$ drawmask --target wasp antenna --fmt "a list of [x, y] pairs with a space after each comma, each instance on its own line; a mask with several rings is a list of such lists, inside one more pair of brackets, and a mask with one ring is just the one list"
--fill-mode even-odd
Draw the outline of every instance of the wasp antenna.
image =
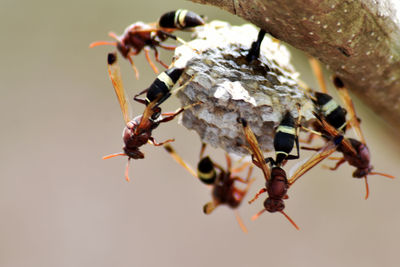
[[243, 222], [243, 221], [240, 216], [239, 212], [236, 210], [234, 211], [236, 219], [241, 229], [244, 233], [248, 233], [248, 231], [246, 227]]
[[125, 179], [128, 183], [130, 181], [129, 174], [130, 159], [129, 157], [128, 160], [128, 161], [126, 165], [125, 174]]
[[92, 48], [98, 46], [105, 45], [109, 45], [116, 46], [117, 44], [117, 42], [103, 41], [96, 41], [98, 42], [94, 42], [89, 45], [89, 48]]
[[259, 196], [260, 195], [266, 192], [267, 190], [266, 188], [262, 188], [253, 198], [254, 199], [252, 199], [247, 203], [252, 204]]
[[370, 172], [369, 175], [378, 175], [386, 177], [391, 179], [395, 179], [395, 177], [391, 175], [383, 173], [377, 172]]
[[103, 160], [112, 158], [118, 156], [127, 156], [127, 154], [123, 153], [116, 153], [114, 154], [107, 155], [102, 157], [104, 158], [102, 158]]
[[367, 200], [369, 196], [369, 187], [368, 183], [367, 176], [364, 177], [365, 181], [366, 191], [365, 200]]
[[267, 210], [265, 209], [264, 209], [260, 211], [256, 214], [251, 217], [251, 220], [254, 221], [257, 219], [258, 219], [259, 216]]
[[283, 211], [280, 211], [280, 213], [282, 213], [289, 221], [297, 230], [301, 230], [300, 229], [296, 223]]
[[108, 35], [109, 36], [114, 39], [118, 41], [119, 43], [119, 37], [113, 32], [109, 32]]

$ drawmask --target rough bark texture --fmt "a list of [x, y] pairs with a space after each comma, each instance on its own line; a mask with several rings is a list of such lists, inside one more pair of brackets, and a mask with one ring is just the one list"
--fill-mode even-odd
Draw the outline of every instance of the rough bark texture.
[[290, 44], [317, 58], [330, 69], [341, 77], [351, 90], [355, 93], [379, 114], [397, 127], [400, 127], [400, 36], [399, 23], [389, 1], [359, 0], [349, 1], [335, 0], [198, 0], [190, 0], [198, 3], [215, 5], [243, 18], [252, 23], [270, 32], [273, 36]]

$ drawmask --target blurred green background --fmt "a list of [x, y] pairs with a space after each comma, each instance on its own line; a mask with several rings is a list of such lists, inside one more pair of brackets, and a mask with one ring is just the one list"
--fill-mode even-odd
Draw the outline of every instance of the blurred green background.
[[[286, 211], [302, 229], [297, 232], [280, 214], [265, 214], [253, 223], [249, 218], [261, 209], [262, 199], [250, 206], [245, 201], [239, 210], [249, 230], [247, 235], [241, 232], [230, 209], [222, 206], [209, 216], [202, 214], [202, 206], [211, 199], [209, 190], [180, 167], [162, 149], [149, 146], [143, 148], [147, 159], [132, 162], [130, 183], [125, 182], [123, 175], [126, 159], [118, 158], [102, 161], [103, 155], [120, 151], [122, 146], [121, 133], [124, 123], [106, 71], [105, 58], [111, 47], [88, 48], [89, 42], [108, 39], [107, 32], [122, 33], [126, 26], [136, 21], [154, 22], [164, 12], [180, 8], [186, 8], [208, 16], [209, 20], [220, 19], [241, 25], [242, 20], [217, 8], [198, 5], [183, 0], [167, 1], [43, 1], [18, 1], [2, 0], [0, 4], [1, 54], [1, 97], [0, 114], [2, 123], [0, 161], [0, 267], [30, 266], [35, 267], [178, 266], [398, 266], [400, 212], [397, 206], [400, 202], [399, 181], [373, 176], [369, 178], [371, 192], [370, 200], [364, 201], [364, 182], [350, 178], [353, 169], [346, 165], [336, 172], [327, 171], [318, 166], [291, 188]], [[400, 160], [398, 134], [360, 102], [356, 101], [364, 132], [369, 143], [373, 163], [377, 170], [399, 176]], [[197, 163], [200, 144], [198, 136], [174, 122], [158, 127], [155, 136], [159, 141], [173, 137], [177, 139], [174, 146], [193, 166]], [[142, 54], [134, 58], [141, 75], [140, 81], [136, 81], [128, 63], [121, 62], [125, 85], [131, 94], [147, 87], [155, 77]], [[302, 79], [316, 87], [304, 55], [296, 53], [293, 57]], [[163, 105], [164, 110], [174, 110], [179, 107], [179, 102], [172, 98]], [[220, 163], [224, 164], [222, 151], [211, 148], [208, 152]], [[256, 171], [257, 180], [249, 195], [253, 195], [263, 184], [261, 173]], [[141, 113], [143, 106], [134, 104], [133, 109], [135, 114]], [[168, 61], [172, 54], [161, 50], [163, 58]]]

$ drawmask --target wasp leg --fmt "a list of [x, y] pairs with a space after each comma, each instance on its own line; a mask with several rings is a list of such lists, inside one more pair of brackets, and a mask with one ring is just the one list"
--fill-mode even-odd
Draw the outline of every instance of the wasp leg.
[[232, 178], [236, 181], [236, 180], [241, 182], [245, 184], [248, 184], [253, 182], [253, 180], [250, 180], [251, 175], [253, 170], [253, 166], [250, 166], [247, 174], [246, 179], [242, 179], [241, 177], [236, 177]]
[[190, 46], [187, 42], [180, 38], [174, 35], [164, 31], [160, 31], [160, 30], [158, 31], [169, 37], [183, 44], [183, 45], [187, 45], [189, 47], [197, 53], [200, 54], [200, 52], [196, 49]]
[[262, 188], [248, 203], [250, 204], [254, 202], [260, 195], [268, 191], [267, 190], [266, 188]]
[[339, 160], [334, 167], [331, 167], [328, 169], [332, 170], [336, 170], [345, 162], [347, 161], [343, 158], [340, 158]]
[[225, 153], [225, 156], [227, 164], [227, 169], [230, 173], [231, 172], [232, 166], [232, 162], [231, 158], [228, 153]]
[[261, 28], [258, 34], [257, 41], [253, 42], [250, 49], [248, 55], [247, 53], [246, 59], [249, 63], [258, 58], [260, 54], [260, 47], [265, 35], [266, 31], [262, 29]]
[[235, 213], [235, 217], [240, 227], [244, 233], [248, 233], [248, 231], [246, 227], [243, 222], [243, 221], [240, 216], [237, 210], [235, 210], [234, 213]]
[[155, 60], [163, 66], [168, 69], [169, 67], [169, 66], [159, 59], [159, 54], [157, 49], [155, 48], [157, 47], [153, 47], [155, 58]]
[[[142, 98], [138, 98], [138, 97], [141, 93], [137, 95], [135, 95], [133, 99], [138, 102], [147, 106], [148, 102], [144, 99]], [[147, 89], [146, 90], [147, 92]]]
[[290, 160], [297, 159], [300, 157], [299, 148], [299, 143], [298, 136], [295, 137], [295, 142], [297, 150], [297, 155], [288, 155], [286, 158], [286, 160]]
[[200, 102], [196, 102], [196, 103], [188, 105], [177, 110], [178, 111], [167, 113], [162, 113], [163, 116], [168, 116], [156, 122], [160, 123], [167, 122], [173, 119], [178, 115], [184, 111], [185, 110], [194, 106], [195, 106], [202, 103]]
[[158, 74], [159, 72], [157, 68], [151, 60], [149, 54], [149, 49], [150, 48], [146, 47], [144, 49], [146, 59], [155, 73]]
[[303, 143], [310, 144], [317, 135], [314, 133], [309, 133], [308, 137], [306, 138], [308, 139], [300, 139], [299, 141]]
[[301, 149], [314, 151], [318, 151], [322, 148], [320, 147], [307, 147], [301, 146]]
[[173, 51], [174, 50], [175, 50], [177, 46], [173, 45], [161, 44], [162, 43], [158, 44], [158, 46], [164, 49]]
[[234, 168], [230, 171], [233, 173], [239, 173], [246, 169], [246, 166], [247, 168], [250, 164], [250, 162], [246, 162], [244, 163], [240, 166], [236, 168]]
[[163, 142], [159, 143], [157, 143], [157, 142], [153, 137], [149, 137], [149, 142], [155, 146], [161, 146], [168, 143], [175, 141], [175, 139], [169, 139]]

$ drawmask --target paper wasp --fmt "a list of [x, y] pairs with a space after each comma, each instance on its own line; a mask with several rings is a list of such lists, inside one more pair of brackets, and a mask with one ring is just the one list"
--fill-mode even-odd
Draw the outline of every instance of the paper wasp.
[[139, 75], [139, 73], [131, 57], [139, 54], [143, 49], [145, 54], [146, 59], [155, 73], [158, 73], [158, 69], [151, 60], [149, 54], [150, 49], [154, 50], [155, 60], [167, 69], [168, 65], [161, 61], [157, 48], [158, 47], [168, 50], [174, 50], [175, 46], [164, 44], [163, 43], [166, 39], [171, 38], [185, 44], [186, 42], [170, 33], [176, 30], [184, 30], [197, 26], [204, 25], [204, 20], [198, 15], [191, 11], [179, 9], [175, 11], [167, 12], [161, 16], [158, 22], [154, 23], [149, 23], [137, 22], [127, 27], [122, 35], [118, 36], [114, 33], [110, 31], [109, 36], [117, 40], [113, 42], [107, 41], [98, 41], [90, 44], [91, 48], [96, 46], [105, 45], [110, 45], [115, 46], [122, 56], [128, 60], [134, 69], [137, 80]]
[[175, 140], [173, 139], [169, 139], [158, 144], [152, 135], [152, 131], [160, 125], [158, 124], [170, 121], [186, 109], [198, 104], [196, 103], [179, 109], [175, 112], [167, 113], [161, 113], [161, 109], [159, 106], [159, 101], [163, 95], [159, 94], [155, 99], [147, 104], [143, 114], [136, 117], [131, 120], [129, 117], [128, 107], [124, 92], [124, 89], [117, 59], [116, 53], [108, 53], [108, 71], [111, 80], [121, 108], [126, 126], [123, 131], [123, 140], [125, 145], [123, 148], [123, 153], [114, 154], [103, 157], [103, 159], [106, 159], [117, 156], [128, 156], [128, 162], [126, 167], [125, 176], [126, 180], [129, 181], [128, 171], [130, 159], [140, 159], [144, 158], [144, 154], [138, 149], [148, 142], [156, 146], [160, 146]]
[[261, 169], [265, 178], [266, 182], [265, 188], [261, 189], [250, 202], [250, 203], [257, 199], [260, 194], [267, 192], [268, 196], [264, 203], [264, 209], [262, 210], [252, 217], [252, 221], [256, 219], [264, 212], [267, 211], [272, 213], [275, 212], [279, 212], [284, 215], [295, 228], [299, 230], [299, 228], [295, 222], [284, 212], [285, 205], [283, 200], [288, 198], [287, 192], [288, 188], [304, 174], [313, 167], [333, 153], [343, 138], [341, 135], [336, 137], [331, 140], [300, 167], [288, 181], [286, 173], [280, 166], [275, 166], [270, 169], [264, 157], [257, 140], [253, 132], [245, 119], [239, 117], [238, 120], [242, 125], [246, 139], [250, 147], [249, 150], [252, 154], [254, 164]]
[[[353, 173], [353, 177], [358, 178], [365, 178], [366, 193], [365, 200], [369, 195], [369, 188], [367, 178], [369, 174], [381, 175], [390, 178], [395, 178], [392, 176], [384, 173], [372, 172], [373, 167], [370, 163], [370, 154], [360, 127], [359, 120], [355, 112], [355, 108], [347, 89], [341, 79], [337, 76], [333, 77], [333, 82], [345, 107], [345, 108], [340, 107], [333, 98], [326, 93], [326, 88], [319, 63], [314, 59], [310, 59], [310, 63], [314, 72], [318, 79], [320, 86], [325, 93], [314, 92], [315, 98], [311, 96], [312, 100], [316, 106], [316, 117], [319, 121], [313, 124], [313, 128], [327, 136], [334, 137], [344, 133], [348, 127], [352, 127], [360, 141], [353, 138], [344, 138], [336, 150], [343, 153], [343, 157], [338, 159], [337, 164], [330, 170], [336, 170], [342, 164], [347, 161], [351, 165], [357, 168]], [[318, 148], [301, 147], [304, 149], [313, 150], [317, 150]], [[349, 113], [350, 119], [346, 120], [346, 113]]]
[[[251, 184], [254, 180], [250, 178], [252, 171], [252, 166], [249, 167], [246, 179], [234, 175], [244, 170], [248, 166], [247, 162], [240, 167], [234, 169], [232, 166], [232, 160], [228, 154], [225, 155], [227, 163], [227, 167], [225, 168], [216, 163], [208, 156], [203, 156], [206, 146], [203, 142], [200, 154], [200, 160], [197, 166], [197, 173], [191, 169], [169, 144], [165, 145], [164, 147], [167, 151], [174, 159], [194, 176], [198, 178], [204, 184], [212, 186], [212, 201], [207, 203], [203, 207], [203, 211], [205, 214], [209, 214], [217, 207], [221, 205], [226, 205], [235, 210], [240, 205], [248, 190]], [[236, 218], [241, 228], [244, 232], [248, 232], [238, 213], [236, 211], [235, 214]], [[241, 182], [247, 186], [243, 189], [236, 188], [235, 182]]]
[[[338, 159], [338, 161], [334, 167], [329, 169], [335, 170], [346, 161], [352, 166], [353, 166], [357, 169], [353, 173], [353, 177], [358, 178], [365, 178], [366, 192], [365, 199], [367, 199], [369, 195], [369, 188], [367, 178], [368, 175], [379, 175], [393, 179], [394, 177], [390, 175], [378, 172], [373, 172], [373, 167], [370, 162], [370, 153], [360, 127], [353, 103], [343, 82], [339, 77], [335, 76], [333, 80], [334, 84], [337, 89], [342, 100], [350, 116], [349, 122], [360, 141], [353, 138], [344, 139], [338, 146], [337, 151], [342, 152], [344, 157]], [[339, 129], [330, 124], [331, 123], [324, 118], [320, 118], [317, 114], [316, 116], [321, 123], [325, 132], [326, 132], [333, 137], [340, 135]]]

